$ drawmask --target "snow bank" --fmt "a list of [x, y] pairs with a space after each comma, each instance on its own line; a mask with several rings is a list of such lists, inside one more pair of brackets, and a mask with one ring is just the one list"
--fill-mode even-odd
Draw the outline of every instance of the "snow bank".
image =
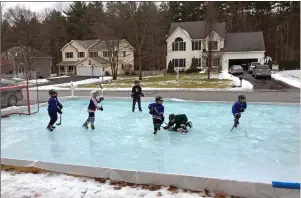
[[[11, 80], [5, 79], [2, 78], [1, 81], [5, 83], [13, 83], [13, 84], [17, 82], [19, 86], [20, 85], [24, 85], [28, 83], [27, 82], [24, 79], [18, 78], [11, 78]], [[40, 84], [44, 84], [50, 82], [46, 79], [39, 79], [35, 80], [36, 79], [32, 80], [29, 80], [28, 82], [30, 84], [36, 84], [36, 83]]]
[[[232, 80], [234, 84], [236, 87], [240, 86], [240, 81], [238, 77], [232, 75], [225, 71], [220, 74], [219, 79], [225, 79]], [[242, 81], [242, 85], [241, 90], [244, 91], [249, 91], [254, 89], [253, 85], [250, 82], [243, 79]]]
[[36, 174], [1, 171], [1, 197], [37, 197], [41, 198], [56, 197], [85, 197], [118, 198], [142, 198], [140, 197], [149, 198], [159, 197], [168, 198], [176, 198], [174, 197], [183, 198], [210, 197], [214, 197], [215, 194], [207, 191], [206, 192], [194, 192], [188, 191], [184, 192], [184, 190], [175, 188], [161, 187], [160, 189], [154, 190], [143, 189], [141, 185], [136, 185], [121, 187], [121, 185], [109, 185], [110, 181], [108, 179], [105, 184], [90, 178], [68, 176], [63, 174], [43, 173]]
[[272, 78], [276, 80], [281, 81], [285, 83], [295, 87], [300, 88], [300, 70], [287, 70], [285, 71], [281, 71], [274, 73], [272, 73]]
[[[112, 81], [112, 77], [108, 76], [105, 76], [105, 77], [94, 78], [78, 81], [73, 82], [73, 85], [77, 86], [80, 85], [85, 84], [100, 83], [104, 81]], [[57, 84], [52, 86], [55, 86], [60, 87], [71, 86], [71, 83], [64, 83], [62, 84]]]
[[55, 76], [57, 75], [53, 76], [47, 79], [53, 79], [62, 78], [66, 78], [71, 76], [65, 76], [67, 75], [61, 76]]
[[[49, 82], [49, 80], [45, 79], [39, 79], [35, 80], [30, 80], [28, 81], [30, 85], [31, 84], [37, 84], [35, 83], [40, 84], [44, 84]], [[25, 80], [24, 82], [26, 82]]]

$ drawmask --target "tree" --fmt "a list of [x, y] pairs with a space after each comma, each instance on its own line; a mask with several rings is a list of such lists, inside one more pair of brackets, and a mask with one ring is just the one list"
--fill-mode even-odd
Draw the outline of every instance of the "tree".
[[190, 68], [187, 70], [186, 69], [186, 73], [191, 73], [200, 71], [199, 70], [197, 67], [197, 60], [194, 56], [194, 58], [192, 58], [192, 60]]
[[9, 8], [5, 15], [5, 17], [11, 26], [12, 41], [10, 45], [15, 46], [19, 49], [17, 53], [11, 55], [16, 57], [22, 63], [22, 67], [26, 73], [26, 78], [31, 80], [32, 76], [31, 72], [34, 71], [35, 67], [32, 61], [35, 52], [34, 48], [40, 48], [37, 46], [41, 46], [42, 42], [44, 42], [39, 39], [40, 37], [41, 25], [37, 18], [35, 14], [28, 9], [21, 7], [18, 5], [13, 8]]
[[175, 71], [174, 72], [174, 67], [172, 61], [169, 61], [168, 68], [167, 69], [167, 73], [174, 73]]

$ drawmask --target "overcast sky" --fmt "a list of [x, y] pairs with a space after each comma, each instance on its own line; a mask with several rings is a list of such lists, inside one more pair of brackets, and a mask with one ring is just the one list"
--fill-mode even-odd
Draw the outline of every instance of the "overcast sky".
[[40, 12], [44, 10], [45, 8], [52, 9], [59, 9], [60, 7], [63, 9], [65, 9], [68, 5], [72, 3], [73, 2], [1, 2], [5, 5], [3, 5], [4, 11], [11, 7], [13, 7], [17, 5], [23, 5], [27, 8], [34, 12]]

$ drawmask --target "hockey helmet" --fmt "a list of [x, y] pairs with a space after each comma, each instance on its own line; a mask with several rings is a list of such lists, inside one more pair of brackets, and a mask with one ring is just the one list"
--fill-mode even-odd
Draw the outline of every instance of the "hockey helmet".
[[95, 89], [91, 91], [90, 94], [91, 97], [97, 97], [99, 94], [99, 92]]
[[161, 96], [157, 96], [155, 99], [156, 102], [161, 101], [163, 101], [163, 98]]
[[135, 84], [140, 84], [140, 81], [139, 80], [135, 80], [134, 83]]
[[245, 100], [246, 98], [243, 94], [238, 96], [238, 100]]
[[171, 120], [175, 119], [175, 114], [170, 114], [169, 116], [169, 120]]
[[57, 93], [54, 89], [50, 89], [52, 90], [49, 90], [49, 94], [50, 96], [54, 94], [58, 94]]

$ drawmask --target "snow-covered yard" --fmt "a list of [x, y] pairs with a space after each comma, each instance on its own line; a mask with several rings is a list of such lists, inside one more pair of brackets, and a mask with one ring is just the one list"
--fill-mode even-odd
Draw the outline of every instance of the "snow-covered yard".
[[[203, 73], [197, 74], [180, 74], [180, 79], [178, 84], [175, 75], [167, 75], [147, 76], [142, 78], [141, 85], [144, 90], [152, 90], [171, 91], [182, 90], [207, 91], [223, 90], [226, 91], [253, 91], [253, 85], [249, 82], [245, 80], [242, 81], [242, 87], [240, 87], [240, 82], [239, 78], [231, 75], [225, 72], [218, 74], [211, 74], [211, 80], [207, 80], [207, 75]], [[138, 77], [128, 77], [120, 78], [116, 81], [112, 81], [112, 77], [104, 77], [103, 81], [108, 81], [112, 82], [108, 84], [107, 83], [103, 84], [104, 90], [121, 90], [126, 91], [130, 90], [133, 85], [133, 81]], [[88, 89], [99, 88], [99, 83], [102, 83], [102, 78], [93, 78], [95, 79], [90, 79], [73, 82], [74, 87], [77, 89]], [[70, 89], [72, 83], [66, 83], [62, 84], [52, 85], [40, 87], [41, 90], [47, 89], [54, 88], [58, 90], [63, 89]]]
[[[2, 77], [1, 82], [15, 84], [19, 85], [23, 85], [27, 84], [27, 82], [23, 79], [19, 78], [3, 79]], [[46, 79], [39, 79], [35, 80], [29, 80], [28, 83], [34, 85], [35, 83], [36, 85], [36, 83], [40, 85], [40, 84], [44, 84], [50, 82]]]
[[276, 80], [281, 81], [285, 83], [295, 87], [300, 88], [300, 82], [301, 84], [300, 77], [300, 70], [287, 70], [285, 71], [280, 71], [272, 74], [272, 78]]
[[1, 197], [6, 198], [15, 197], [19, 197], [50, 198], [50, 197], [57, 198], [69, 198], [73, 197], [100, 198], [142, 198], [140, 197], [149, 198], [159, 197], [168, 198], [182, 198], [217, 197], [229, 198], [232, 196], [226, 196], [221, 194], [209, 192], [207, 189], [201, 192], [194, 192], [187, 190], [179, 189], [175, 187], [163, 187], [155, 185], [152, 186], [148, 185], [138, 185], [132, 184], [130, 185], [123, 182], [116, 182], [100, 180], [96, 181], [95, 179], [80, 177], [75, 177], [62, 174], [50, 173], [39, 173], [35, 174], [29, 173], [19, 173], [12, 171], [5, 171], [1, 170]]

